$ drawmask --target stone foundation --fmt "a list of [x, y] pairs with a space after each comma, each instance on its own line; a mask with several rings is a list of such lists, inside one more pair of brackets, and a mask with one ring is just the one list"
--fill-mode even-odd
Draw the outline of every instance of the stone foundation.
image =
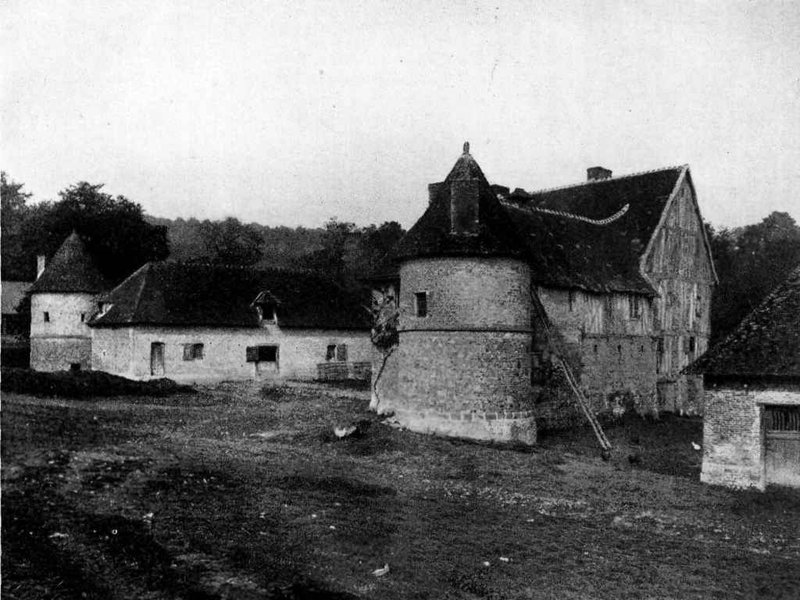
[[73, 365], [78, 365], [81, 370], [92, 369], [92, 348], [91, 339], [64, 337], [62, 338], [32, 338], [30, 345], [30, 363], [31, 369], [39, 371], [61, 371], [70, 370]]
[[537, 435], [536, 421], [531, 411], [514, 412], [491, 412], [469, 411], [447, 413], [430, 410], [407, 410], [397, 409], [394, 415], [399, 424], [414, 432], [442, 435], [452, 437], [499, 442], [514, 442], [532, 445], [536, 443]]

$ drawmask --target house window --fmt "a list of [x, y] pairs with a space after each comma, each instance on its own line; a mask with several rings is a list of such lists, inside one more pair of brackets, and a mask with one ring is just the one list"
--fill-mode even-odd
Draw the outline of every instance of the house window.
[[190, 344], [183, 344], [183, 360], [185, 361], [202, 360], [204, 357], [204, 344], [200, 343], [194, 343]]
[[274, 304], [262, 304], [261, 307], [261, 316], [262, 320], [267, 321], [276, 321], [276, 308]]
[[690, 336], [688, 340], [688, 353], [692, 354], [695, 352], [696, 348], [696, 339], [694, 336]]
[[575, 292], [571, 290], [568, 293], [568, 304], [569, 310], [571, 313], [574, 309], [575, 301]]
[[427, 303], [427, 292], [419, 292], [415, 294], [415, 316], [422, 318], [427, 317], [428, 312]]
[[326, 361], [335, 361], [346, 362], [348, 358], [348, 349], [346, 344], [329, 344], [326, 349]]
[[44, 311], [46, 312], [43, 312], [43, 318], [44, 322], [50, 322], [50, 314], [48, 311]]
[[277, 363], [278, 359], [278, 346], [272, 345], [261, 345], [257, 346], [246, 347], [246, 362], [258, 362]]
[[629, 315], [631, 319], [637, 319], [641, 318], [641, 314], [642, 310], [641, 305], [641, 299], [639, 296], [631, 295], [629, 298]]
[[86, 318], [86, 313], [81, 313], [80, 317], [80, 321], [83, 323], [85, 322]]

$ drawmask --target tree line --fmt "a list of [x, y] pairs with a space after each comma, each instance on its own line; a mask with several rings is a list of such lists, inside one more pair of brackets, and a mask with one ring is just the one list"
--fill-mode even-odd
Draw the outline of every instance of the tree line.
[[167, 219], [147, 216], [140, 205], [121, 195], [113, 196], [103, 191], [103, 185], [80, 182], [61, 191], [58, 200], [33, 203], [23, 184], [12, 181], [4, 172], [0, 174], [0, 190], [2, 194], [2, 254], [4, 279], [32, 280], [35, 276], [35, 256], [42, 254], [51, 258], [72, 230], [79, 233], [96, 259], [100, 270], [109, 281], [116, 284], [146, 262], [172, 258], [178, 260], [251, 267], [313, 270], [334, 278], [348, 287], [359, 286], [359, 277], [373, 270], [404, 233], [399, 223], [391, 222], [363, 227], [331, 218], [320, 228], [271, 227], [252, 223], [246, 224], [231, 216], [223, 220]]
[[[117, 283], [144, 263], [169, 257], [180, 260], [257, 267], [314, 270], [336, 279], [348, 287], [360, 286], [359, 277], [378, 268], [385, 255], [405, 232], [396, 221], [362, 227], [332, 217], [320, 228], [270, 227], [253, 223], [245, 224], [232, 217], [219, 221], [188, 219], [161, 219], [147, 216], [140, 205], [120, 195], [113, 196], [105, 192], [101, 184], [78, 183], [60, 191], [58, 200], [33, 203], [23, 184], [12, 182], [5, 173], [0, 173], [0, 190], [2, 198], [2, 261], [3, 279], [33, 280], [35, 273], [35, 255], [42, 254], [51, 257], [73, 229], [81, 235], [98, 261], [98, 266], [110, 282]], [[786, 212], [773, 212], [760, 222], [743, 227], [718, 229], [706, 224], [719, 283], [713, 292], [711, 317], [712, 343], [728, 334], [758, 303], [800, 263], [800, 225]]]

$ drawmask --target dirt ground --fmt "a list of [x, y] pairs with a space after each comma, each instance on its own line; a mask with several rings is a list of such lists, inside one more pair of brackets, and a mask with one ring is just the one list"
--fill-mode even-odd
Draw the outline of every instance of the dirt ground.
[[[672, 417], [653, 422], [631, 419], [607, 431], [616, 451], [608, 462], [600, 459], [589, 430], [546, 436], [535, 449], [480, 445], [414, 434], [388, 427], [366, 411], [367, 393], [298, 384], [265, 395], [253, 384], [226, 384], [168, 398], [123, 398], [87, 400], [40, 399], [8, 393], [2, 397], [2, 590], [4, 598], [142, 598], [405, 599], [800, 598], [800, 493], [795, 491], [737, 492], [699, 484], [700, 453], [690, 443], [702, 441], [700, 420]], [[331, 433], [334, 425], [361, 421], [358, 434], [340, 441]], [[377, 577], [372, 571], [389, 564], [389, 573]]]

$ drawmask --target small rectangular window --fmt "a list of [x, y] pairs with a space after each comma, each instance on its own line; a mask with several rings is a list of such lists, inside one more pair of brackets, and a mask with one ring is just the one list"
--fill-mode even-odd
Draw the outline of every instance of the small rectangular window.
[[629, 313], [631, 319], [637, 319], [641, 317], [641, 299], [639, 296], [631, 295], [629, 298]]
[[184, 344], [183, 349], [183, 360], [185, 361], [202, 360], [204, 357], [204, 344], [200, 343], [193, 343], [191, 344]]
[[330, 361], [335, 360], [336, 356], [336, 345], [332, 344], [327, 346], [326, 353], [326, 361]]
[[571, 290], [568, 293], [568, 304], [569, 310], [571, 313], [574, 309], [575, 301], [575, 292]]
[[277, 362], [278, 356], [278, 346], [268, 345], [260, 345], [258, 346], [247, 347], [246, 352], [246, 358], [247, 362]]
[[80, 318], [81, 322], [84, 323], [86, 318], [86, 314], [85, 313], [81, 313]]
[[427, 317], [428, 312], [427, 303], [427, 292], [419, 292], [415, 294], [415, 315], [420, 318]]
[[347, 361], [348, 355], [348, 349], [346, 344], [339, 344], [337, 347], [337, 361], [343, 362]]
[[690, 336], [688, 340], [688, 352], [690, 353], [694, 353], [696, 349], [696, 339], [694, 336]]
[[43, 314], [43, 318], [44, 322], [50, 322], [50, 313], [46, 311]]

